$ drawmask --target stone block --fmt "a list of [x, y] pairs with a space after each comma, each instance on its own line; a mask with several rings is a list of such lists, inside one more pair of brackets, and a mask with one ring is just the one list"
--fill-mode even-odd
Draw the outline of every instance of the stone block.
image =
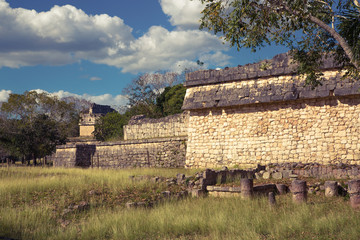
[[205, 195], [205, 191], [201, 189], [192, 189], [191, 192], [191, 196], [195, 198], [202, 197], [206, 196]]
[[290, 178], [290, 175], [293, 174], [293, 170], [282, 170], [282, 171], [283, 178]]
[[276, 188], [278, 193], [282, 195], [283, 194], [285, 194], [289, 191], [288, 186], [287, 186], [284, 184], [276, 184]]
[[338, 196], [339, 191], [338, 188], [338, 183], [335, 181], [326, 181], [325, 184], [324, 189], [325, 187], [325, 196], [327, 197], [331, 197]]
[[293, 180], [291, 186], [291, 191], [293, 195], [293, 201], [296, 203], [302, 203], [307, 201], [307, 186], [306, 181], [300, 180]]
[[176, 179], [177, 183], [178, 184], [182, 184], [184, 182], [185, 178], [185, 174], [182, 174], [180, 173], [176, 175], [177, 177], [177, 181]]
[[272, 178], [275, 179], [282, 179], [283, 177], [283, 176], [282, 172], [275, 172], [272, 174]]
[[242, 198], [251, 198], [253, 194], [253, 180], [251, 179], [242, 179], [240, 180], [241, 188], [241, 194]]
[[300, 99], [307, 98], [315, 98], [317, 95], [315, 90], [311, 90], [304, 89], [299, 93], [299, 97]]
[[262, 178], [265, 179], [270, 179], [272, 175], [272, 173], [268, 171], [267, 171], [263, 173]]
[[285, 92], [283, 99], [284, 101], [295, 100], [298, 98], [298, 94], [295, 92], [287, 92], [286, 94]]
[[268, 200], [270, 205], [272, 206], [276, 204], [275, 193], [273, 192], [269, 192], [268, 195]]
[[354, 89], [350, 87], [351, 88], [336, 88], [334, 91], [334, 95], [337, 96], [342, 96], [349, 95], [357, 93], [356, 90], [357, 89]]
[[126, 208], [129, 209], [136, 208], [137, 204], [136, 202], [127, 202], [125, 205]]
[[264, 195], [264, 196], [268, 195], [269, 192], [275, 192], [277, 191], [276, 186], [275, 184], [264, 184], [262, 185], [254, 186], [253, 190], [254, 194], [259, 195]]
[[348, 182], [348, 191], [350, 195], [350, 204], [352, 208], [359, 209], [360, 207], [360, 180], [352, 180]]

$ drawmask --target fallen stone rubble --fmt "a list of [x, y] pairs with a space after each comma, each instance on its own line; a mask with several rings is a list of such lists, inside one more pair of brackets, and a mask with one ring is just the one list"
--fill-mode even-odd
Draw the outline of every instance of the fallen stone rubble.
[[[186, 176], [180, 173], [174, 178], [170, 178], [146, 176], [129, 176], [134, 181], [149, 180], [154, 183], [161, 182], [166, 182], [169, 186], [174, 184], [183, 185], [187, 187], [189, 194], [195, 197], [202, 195], [208, 191], [207, 187], [219, 184], [231, 183], [244, 178], [253, 179], [263, 179], [267, 180], [274, 179], [278, 180], [285, 179], [295, 180], [301, 177], [305, 178], [328, 179], [355, 179], [360, 178], [360, 166], [354, 165], [336, 164], [338, 165], [322, 165], [311, 163], [306, 164], [302, 163], [285, 163], [283, 164], [273, 164], [266, 166], [259, 165], [254, 169], [249, 169], [245, 170], [241, 169], [232, 169], [230, 170], [226, 167], [220, 170], [207, 169], [192, 176]], [[309, 192], [314, 193], [324, 190], [324, 185], [319, 182], [308, 186]]]
[[[273, 179], [277, 180], [282, 179], [288, 179], [294, 182], [301, 177], [304, 178], [315, 178], [320, 180], [316, 182], [308, 185], [305, 182], [306, 190], [306, 194], [325, 194], [325, 196], [353, 196], [355, 203], [360, 205], [360, 191], [354, 190], [350, 193], [347, 187], [348, 181], [343, 187], [337, 181], [323, 181], [327, 179], [360, 179], [360, 166], [348, 165], [343, 164], [328, 166], [324, 166], [317, 164], [288, 163], [284, 164], [276, 164], [265, 166], [259, 166], [254, 169], [229, 169], [224, 166], [221, 170], [207, 169], [192, 176], [187, 176], [181, 173], [172, 178], [168, 178], [156, 176], [130, 176], [131, 181], [149, 181], [153, 183], [164, 183], [168, 186], [177, 185], [183, 186], [184, 191], [176, 192], [164, 191], [161, 198], [153, 202], [133, 202], [129, 201], [125, 205], [127, 209], [146, 207], [144, 208], [152, 207], [165, 201], [178, 200], [189, 196], [196, 197], [200, 197], [208, 195], [221, 197], [235, 195], [243, 196], [245, 187], [241, 185], [237, 187], [231, 186], [219, 186], [227, 183], [238, 182], [242, 183], [244, 179], [251, 179], [251, 184], [247, 190], [249, 196], [269, 196], [269, 201], [274, 202], [274, 196], [278, 194], [285, 194], [289, 192], [293, 192], [292, 187], [285, 184], [265, 184], [252, 186], [252, 179]], [[78, 204], [74, 204], [63, 210], [62, 216], [63, 218], [68, 214], [76, 211], [80, 212], [89, 209], [90, 205], [86, 202], [81, 202]], [[90, 191], [89, 194], [100, 194], [95, 191]], [[67, 225], [66, 221], [62, 220], [61, 225]]]
[[[285, 184], [264, 184], [251, 187], [251, 191], [250, 195], [272, 196], [268, 198], [273, 202], [274, 194], [284, 194], [292, 191], [300, 202], [307, 198], [307, 194], [315, 194], [320, 195], [325, 193], [326, 196], [344, 196], [349, 195], [347, 187], [347, 181], [343, 187], [335, 181], [323, 181], [333, 179], [356, 179], [360, 178], [360, 166], [340, 164], [336, 165], [327, 165], [295, 163], [286, 163], [284, 164], [274, 164], [265, 166], [258, 165], [256, 169], [232, 169], [230, 170], [226, 167], [220, 170], [207, 169], [192, 176], [187, 176], [181, 173], [177, 174], [176, 178], [169, 178], [145, 176], [131, 176], [130, 178], [135, 181], [149, 180], [155, 183], [164, 182], [170, 186], [174, 184], [183, 185], [187, 188], [186, 192], [171, 197], [170, 193], [164, 195], [164, 199], [177, 199], [188, 195], [194, 197], [199, 197], [207, 195], [214, 196], [228, 196], [233, 194], [241, 196], [242, 191], [241, 187], [236, 187], [220, 186], [218, 185], [239, 181], [243, 179], [263, 179], [268, 180], [273, 179], [277, 180], [282, 179], [288, 179], [296, 183], [297, 179], [302, 178], [312, 178], [319, 179], [319, 181], [309, 184], [301, 182], [301, 188], [306, 188], [300, 191], [300, 196], [295, 194], [291, 188], [295, 186], [288, 186]], [[125, 206], [129, 208], [145, 206], [143, 203], [136, 203], [130, 202]]]

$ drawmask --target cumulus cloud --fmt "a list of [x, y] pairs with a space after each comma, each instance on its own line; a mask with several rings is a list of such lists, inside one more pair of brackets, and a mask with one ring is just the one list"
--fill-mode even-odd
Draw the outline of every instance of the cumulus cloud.
[[125, 53], [128, 45], [134, 39], [131, 33], [132, 29], [128, 26], [124, 24], [123, 20], [117, 17], [111, 17], [105, 14], [91, 16], [71, 5], [59, 6], [55, 6], [50, 10], [46, 12], [38, 12], [21, 8], [13, 9], [9, 5], [5, 0], [0, 0], [0, 22], [2, 23], [0, 27], [0, 60], [2, 66], [15, 67], [40, 64], [42, 63], [55, 65], [71, 63], [80, 59], [85, 58], [91, 60], [111, 56], [114, 52], [119, 53]]
[[[45, 12], [38, 12], [21, 8], [13, 8], [4, 0], [0, 0], [0, 68], [5, 66], [14, 68], [23, 66], [44, 65], [63, 65], [73, 63], [84, 59], [97, 63], [101, 63], [121, 68], [123, 72], [130, 72], [134, 73], [166, 69], [183, 61], [196, 61], [200, 55], [215, 53], [229, 49], [217, 37], [209, 33], [200, 31], [196, 27], [201, 9], [200, 1], [178, 0], [160, 0], [164, 13], [169, 15], [171, 23], [177, 27], [173, 32], [159, 26], [153, 26], [144, 35], [137, 39], [132, 34], [132, 28], [124, 23], [121, 18], [104, 14], [98, 15], [89, 15], [80, 9], [70, 5], [56, 6]], [[215, 55], [211, 58], [217, 64]]]
[[209, 33], [195, 30], [169, 31], [161, 26], [154, 26], [149, 29], [148, 33], [131, 43], [130, 48], [133, 54], [126, 56], [117, 56], [111, 57], [98, 61], [99, 63], [103, 63], [119, 67], [122, 67], [124, 72], [136, 72], [140, 69], [143, 71], [150, 71], [162, 69], [168, 69], [179, 61], [195, 58], [204, 52], [209, 52], [209, 49], [225, 50], [226, 46], [221, 43], [217, 37]]
[[[88, 94], [83, 94], [81, 95], [61, 90], [56, 92], [51, 93], [41, 89], [35, 89], [31, 91], [35, 91], [39, 93], [47, 93], [53, 96], [56, 96], [61, 99], [61, 98], [70, 97], [74, 97], [82, 99], [85, 99], [95, 103], [105, 105], [109, 105], [115, 107], [120, 106], [124, 106], [128, 104], [128, 99], [126, 96], [122, 95], [118, 95], [114, 96], [110, 94], [96, 95], [96, 96]], [[0, 97], [1, 95], [1, 90], [0, 92]]]
[[174, 26], [176, 26], [182, 29], [187, 29], [189, 28], [194, 29], [198, 29], [200, 24], [199, 20], [201, 16], [201, 12], [204, 8], [200, 0], [196, 0], [192, 1], [188, 0], [160, 0], [160, 2], [163, 12], [169, 16], [170, 23]]
[[9, 96], [12, 92], [11, 90], [0, 90], [0, 102], [5, 102], [7, 101]]
[[230, 64], [230, 61], [229, 61], [231, 57], [227, 55], [220, 51], [217, 51], [213, 53], [209, 53], [201, 55], [199, 59], [206, 65], [206, 69], [207, 68], [211, 65], [215, 65], [223, 67]]

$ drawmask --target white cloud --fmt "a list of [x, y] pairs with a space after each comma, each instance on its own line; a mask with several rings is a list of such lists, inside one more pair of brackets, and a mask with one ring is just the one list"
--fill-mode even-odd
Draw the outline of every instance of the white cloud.
[[0, 0], [0, 58], [1, 66], [15, 67], [40, 64], [48, 64], [55, 65], [71, 63], [84, 58], [91, 60], [106, 57], [112, 54], [115, 48], [117, 53], [126, 52], [126, 48], [133, 39], [131, 28], [124, 24], [123, 20], [117, 17], [111, 17], [105, 14], [92, 16], [87, 14], [71, 5], [59, 6], [54, 6], [50, 11], [44, 12], [38, 12], [21, 8], [12, 9], [5, 0]]
[[105, 105], [109, 105], [114, 107], [119, 106], [124, 106], [128, 104], [128, 100], [126, 96], [122, 95], [118, 95], [114, 96], [110, 94], [97, 95], [97, 96], [87, 94], [83, 94], [81, 95], [61, 90], [56, 92], [51, 93], [41, 89], [36, 89], [31, 91], [35, 91], [39, 93], [43, 93], [44, 92], [49, 94], [53, 96], [56, 96], [61, 99], [61, 98], [70, 97], [76, 97], [81, 99], [85, 99], [95, 103]]
[[95, 77], [90, 77], [90, 81], [97, 81], [102, 80], [102, 78], [94, 76]]
[[214, 64], [222, 64], [222, 60], [217, 61], [216, 55], [212, 54], [229, 49], [215, 36], [207, 32], [198, 31], [197, 27], [201, 5], [199, 1], [179, 0], [160, 0], [163, 11], [170, 16], [170, 21], [178, 29], [171, 31], [159, 26], [153, 26], [144, 35], [137, 39], [133, 37], [131, 27], [125, 24], [121, 18], [107, 15], [89, 15], [71, 5], [55, 6], [47, 12], [38, 12], [21, 8], [11, 8], [5, 0], [0, 0], [0, 68], [5, 66], [14, 68], [23, 66], [44, 65], [63, 65], [73, 63], [84, 59], [97, 63], [101, 63], [121, 68], [123, 72], [130, 72], [135, 73], [168, 69], [180, 62], [195, 61], [205, 54], [209, 55]]
[[120, 67], [122, 67], [124, 72], [151, 71], [164, 69], [168, 69], [180, 62], [190, 59], [198, 58], [203, 52], [208, 53], [212, 50], [217, 51], [226, 50], [227, 46], [223, 44], [217, 37], [207, 32], [203, 32], [198, 30], [185, 30], [171, 31], [159, 26], [152, 26], [146, 34], [135, 41], [132, 42], [129, 49], [132, 51], [132, 54], [125, 56], [115, 56], [100, 60], [97, 62]]
[[182, 29], [187, 29], [189, 28], [194, 29], [194, 28], [198, 29], [200, 25], [201, 12], [204, 8], [200, 0], [160, 0], [160, 2], [163, 12], [170, 17], [170, 23], [174, 26], [176, 26]]
[[0, 102], [5, 102], [7, 101], [9, 96], [12, 92], [11, 90], [0, 90]]
[[220, 51], [217, 51], [214, 53], [205, 54], [201, 55], [199, 59], [206, 65], [206, 69], [207, 68], [211, 65], [215, 65], [220, 66], [222, 67], [230, 64], [229, 60], [230, 60], [231, 57], [227, 55]]

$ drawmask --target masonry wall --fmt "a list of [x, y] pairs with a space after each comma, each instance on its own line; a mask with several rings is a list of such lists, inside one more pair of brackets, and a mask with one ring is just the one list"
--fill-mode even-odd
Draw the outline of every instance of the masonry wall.
[[80, 125], [79, 128], [80, 132], [80, 136], [93, 136], [93, 134], [92, 134], [95, 129], [94, 125]]
[[177, 114], [170, 116], [162, 118], [156, 119], [145, 118], [142, 116], [138, 116], [130, 120], [128, 125], [124, 126], [124, 140], [145, 139], [157, 138], [178, 137], [182, 137], [187, 136], [188, 117], [188, 113], [184, 113], [182, 114]]
[[175, 168], [184, 167], [185, 163], [186, 145], [186, 138], [175, 138], [144, 140], [135, 140], [110, 144], [103, 143], [96, 146], [96, 152], [93, 159], [93, 165], [108, 168], [120, 168], [143, 167], [156, 167]]
[[75, 167], [76, 165], [76, 146], [72, 145], [71, 146], [67, 145], [60, 145], [62, 146], [57, 146], [56, 153], [55, 153], [52, 155], [47, 157], [47, 159], [53, 161], [54, 168], [55, 167]]
[[199, 71], [188, 74], [186, 83], [187, 89], [183, 109], [190, 111], [188, 135], [188, 143], [186, 159], [186, 166], [208, 168], [226, 166], [246, 166], [251, 167], [262, 164], [293, 162], [329, 164], [343, 163], [350, 164], [360, 164], [360, 82], [348, 78], [344, 79], [343, 74], [331, 60], [324, 63], [322, 85], [315, 88], [305, 85], [304, 78], [298, 76], [287, 54], [281, 54], [270, 60], [266, 60], [261, 63], [229, 68], [218, 71], [214, 70]]
[[185, 163], [186, 146], [187, 138], [185, 137], [175, 137], [171, 138], [125, 141], [109, 143], [82, 143], [62, 145], [57, 147], [56, 153], [47, 158], [53, 161], [55, 167], [80, 167], [119, 168], [144, 167], [154, 167], [179, 168], [184, 167]]
[[331, 97], [324, 99], [303, 100], [283, 103], [261, 104], [222, 109], [212, 109], [192, 111], [189, 120], [190, 129], [189, 130], [186, 166], [191, 167], [212, 167], [241, 165], [254, 166], [258, 164], [293, 162], [301, 162], [305, 163], [314, 162], [325, 164], [345, 163], [350, 164], [360, 164], [360, 99], [351, 97]]
[[[63, 145], [57, 146], [56, 153], [49, 157], [48, 159], [53, 161], [55, 167], [88, 167], [111, 168], [151, 167], [181, 168], [185, 166], [185, 162], [187, 135], [188, 114], [179, 114], [158, 119], [149, 119], [144, 116], [135, 116], [129, 121], [129, 125], [124, 126], [125, 140], [116, 142], [98, 142], [94, 141], [70, 143]], [[83, 134], [93, 132], [93, 126], [84, 126], [80, 125], [80, 131], [83, 130]]]

